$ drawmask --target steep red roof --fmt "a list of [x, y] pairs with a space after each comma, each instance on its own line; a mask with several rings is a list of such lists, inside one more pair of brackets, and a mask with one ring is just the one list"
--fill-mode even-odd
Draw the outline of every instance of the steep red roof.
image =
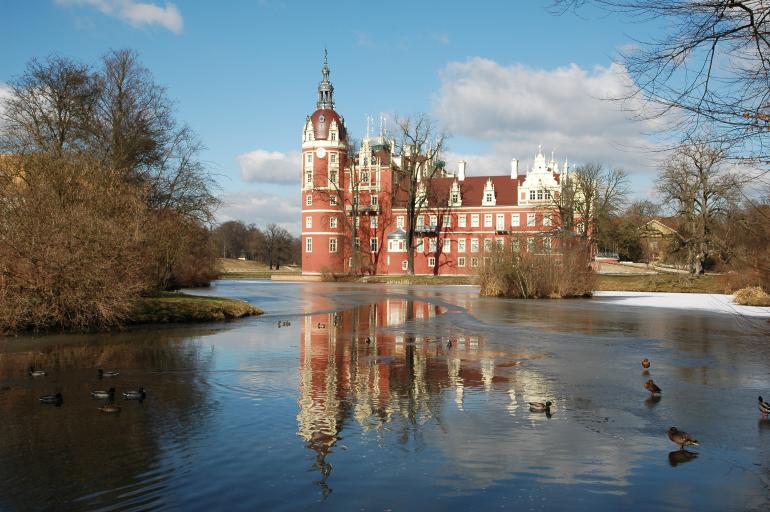
[[[463, 207], [469, 207], [482, 206], [483, 194], [487, 181], [491, 180], [494, 187], [497, 206], [516, 206], [519, 180], [510, 178], [510, 176], [470, 176], [459, 182], [455, 177], [435, 178], [429, 181], [428, 200], [428, 207], [446, 206], [454, 181], [458, 182], [460, 189]], [[394, 202], [394, 207], [405, 207], [407, 198], [405, 193], [399, 193]]]

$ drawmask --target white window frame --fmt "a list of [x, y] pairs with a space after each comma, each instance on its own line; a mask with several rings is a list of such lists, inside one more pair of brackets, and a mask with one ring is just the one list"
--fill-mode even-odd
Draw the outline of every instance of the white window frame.
[[479, 264], [479, 260], [478, 257], [472, 257], [471, 260], [471, 267], [476, 268], [478, 268]]
[[512, 213], [511, 216], [511, 225], [514, 227], [519, 227], [520, 225], [520, 221], [521, 217], [520, 213]]
[[435, 252], [437, 248], [437, 242], [436, 238], [431, 237], [430, 239], [429, 237], [429, 252]]
[[308, 253], [312, 253], [312, 237], [306, 237], [305, 242], [305, 252]]
[[479, 252], [479, 239], [477, 238], [472, 238], [471, 240], [470, 251], [471, 253], [475, 253]]
[[552, 218], [551, 213], [544, 213], [543, 218], [543, 225], [546, 226], [551, 226], [552, 224]]
[[451, 215], [449, 214], [444, 214], [442, 218], [442, 227], [447, 228], [451, 227], [452, 222], [451, 221]]
[[434, 268], [436, 264], [436, 260], [434, 256], [433, 258], [432, 256], [428, 258], [428, 267], [430, 268]]
[[458, 257], [457, 264], [458, 262], [458, 267], [465, 267], [466, 262], [466, 258], [464, 257]]
[[480, 217], [480, 215], [478, 214], [471, 214], [471, 227], [479, 227]]
[[330, 205], [337, 205], [337, 196], [335, 195], [331, 195], [330, 198]]
[[458, 239], [458, 252], [463, 253], [467, 252], [466, 251], [466, 239], [462, 238], [463, 239]]
[[500, 231], [505, 230], [505, 214], [496, 214], [496, 220], [495, 218], [496, 226], [496, 230]]
[[306, 216], [305, 221], [305, 228], [307, 229], [311, 229], [312, 227], [312, 216]]
[[329, 241], [329, 252], [332, 253], [336, 253], [338, 247], [337, 242], [337, 238], [330, 238]]
[[312, 194], [307, 194], [306, 197], [306, 205], [308, 206], [312, 205], [313, 201], [312, 198]]
[[451, 239], [449, 238], [444, 238], [443, 241], [442, 247], [442, 251], [443, 253], [447, 253], [451, 252]]
[[406, 271], [407, 269], [408, 271], [408, 260], [403, 260], [402, 263], [402, 270]]
[[465, 214], [462, 214], [458, 215], [458, 227], [466, 228], [466, 216]]
[[488, 214], [484, 214], [484, 227], [492, 227], [493, 223], [493, 215], [490, 213], [486, 213]]
[[378, 225], [378, 217], [376, 216], [372, 216], [370, 220], [370, 225], [371, 229], [377, 229]]
[[337, 219], [335, 216], [331, 216], [329, 219], [329, 227], [333, 229], [336, 229], [337, 227]]
[[536, 226], [536, 214], [534, 213], [528, 213], [527, 216], [527, 226], [529, 227]]
[[490, 238], [485, 238], [484, 241], [484, 252], [491, 252], [493, 248], [493, 240]]

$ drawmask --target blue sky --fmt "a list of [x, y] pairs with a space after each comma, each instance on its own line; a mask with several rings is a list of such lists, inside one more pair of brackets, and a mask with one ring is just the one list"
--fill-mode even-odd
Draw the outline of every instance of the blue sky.
[[505, 174], [512, 157], [530, 161], [540, 143], [560, 161], [567, 157], [573, 162], [598, 161], [630, 171], [638, 196], [652, 191], [655, 163], [641, 148], [649, 141], [644, 134], [655, 126], [630, 120], [619, 104], [601, 100], [622, 90], [623, 68], [612, 64], [617, 49], [631, 42], [629, 35], [648, 37], [651, 28], [589, 10], [558, 16], [549, 11], [549, 1], [451, 2], [311, 2], [266, 0], [234, 2], [135, 0], [32, 0], [4, 4], [4, 27], [0, 35], [0, 95], [4, 84], [22, 72], [28, 59], [56, 53], [94, 64], [109, 49], [133, 48], [176, 104], [179, 119], [188, 123], [208, 146], [203, 158], [221, 175], [222, 194], [228, 205], [218, 214], [221, 220], [236, 218], [262, 225], [274, 221], [298, 233], [299, 207], [299, 163], [296, 158], [304, 118], [314, 110], [324, 46], [328, 48], [337, 109], [345, 118], [350, 132], [359, 139], [364, 133], [367, 115], [429, 113], [451, 133], [447, 161], [468, 160], [468, 174]]

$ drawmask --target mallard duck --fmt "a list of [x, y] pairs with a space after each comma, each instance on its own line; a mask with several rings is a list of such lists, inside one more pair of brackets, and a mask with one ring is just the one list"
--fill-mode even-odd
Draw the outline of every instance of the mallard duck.
[[324, 323], [320, 323], [320, 321], [317, 325], [317, 328], [322, 329], [326, 328], [326, 325]]
[[117, 405], [110, 403], [104, 405], [100, 407], [99, 408], [100, 411], [106, 413], [118, 413], [121, 411], [121, 407]]
[[452, 347], [452, 341], [450, 340], [449, 339], [446, 345], [446, 348], [449, 349], [453, 348]]
[[129, 400], [142, 400], [146, 397], [146, 393], [143, 387], [140, 387], [139, 390], [133, 390], [125, 392], [122, 395], [124, 399]]
[[95, 390], [91, 392], [92, 398], [103, 399], [114, 397], [115, 392], [115, 388], [113, 386], [107, 390]]
[[371, 344], [371, 340], [370, 337], [367, 336], [365, 340], [365, 342], [367, 345]]
[[540, 413], [549, 412], [552, 404], [551, 400], [544, 403], [536, 402], [529, 402], [529, 407], [531, 412]]
[[644, 358], [641, 363], [643, 368], [645, 369], [649, 369], [650, 367], [650, 362], [648, 358]]
[[61, 393], [54, 394], [42, 395], [39, 399], [40, 403], [49, 404], [60, 405], [63, 401], [63, 397]]
[[662, 391], [660, 387], [656, 385], [652, 379], [649, 379], [645, 384], [644, 386], [652, 395], [661, 394]]
[[761, 395], [758, 398], [758, 408], [761, 413], [763, 417], [768, 417], [768, 414], [770, 414], [770, 403], [764, 401]]
[[99, 378], [108, 377], [115, 377], [119, 375], [119, 371], [115, 370], [107, 371], [101, 370], [103, 369], [98, 369], [97, 372], [98, 372], [98, 376]]
[[43, 370], [37, 370], [33, 367], [35, 366], [30, 366], [28, 372], [29, 376], [34, 377], [45, 376], [47, 373]]
[[699, 444], [697, 440], [689, 434], [683, 431], [678, 430], [677, 428], [672, 426], [668, 431], [668, 436], [671, 441], [680, 446], [683, 450], [685, 445], [697, 445]]

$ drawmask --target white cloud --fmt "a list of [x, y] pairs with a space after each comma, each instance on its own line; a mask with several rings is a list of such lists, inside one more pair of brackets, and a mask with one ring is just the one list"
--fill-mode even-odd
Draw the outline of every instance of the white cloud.
[[3, 124], [4, 102], [11, 96], [11, 89], [4, 83], [0, 82], [0, 128]]
[[299, 193], [293, 194], [290, 198], [250, 191], [245, 191], [236, 193], [223, 195], [224, 205], [217, 213], [217, 222], [225, 222], [231, 220], [240, 220], [247, 224], [253, 223], [261, 228], [271, 223], [277, 224], [297, 236], [300, 232], [300, 222], [301, 211]]
[[435, 98], [434, 111], [450, 132], [467, 138], [492, 142], [491, 152], [481, 155], [449, 153], [446, 158], [451, 162], [463, 158], [468, 161], [468, 174], [509, 174], [511, 158], [519, 158], [522, 171], [530, 163], [541, 143], [547, 158], [554, 149], [556, 159], [563, 162], [566, 155], [572, 163], [599, 162], [611, 167], [620, 167], [631, 173], [648, 173], [656, 168], [657, 158], [649, 152], [655, 146], [647, 134], [655, 129], [661, 121], [640, 121], [633, 119], [629, 110], [642, 106], [631, 100], [623, 102], [609, 100], [627, 95], [629, 81], [624, 67], [614, 64], [607, 67], [597, 66], [589, 71], [574, 64], [549, 70], [519, 65], [503, 66], [494, 61], [481, 58], [474, 58], [461, 62], [449, 63], [441, 73], [441, 88]]
[[258, 149], [239, 155], [236, 159], [241, 171], [241, 176], [244, 181], [250, 182], [290, 184], [299, 184], [301, 172], [301, 157], [299, 151], [282, 152]]
[[132, 0], [54, 0], [61, 5], [84, 5], [94, 7], [104, 14], [124, 20], [135, 26], [150, 25], [159, 25], [177, 34], [181, 33], [183, 28], [183, 20], [180, 10], [172, 3], [166, 3], [164, 7], [151, 3]]

